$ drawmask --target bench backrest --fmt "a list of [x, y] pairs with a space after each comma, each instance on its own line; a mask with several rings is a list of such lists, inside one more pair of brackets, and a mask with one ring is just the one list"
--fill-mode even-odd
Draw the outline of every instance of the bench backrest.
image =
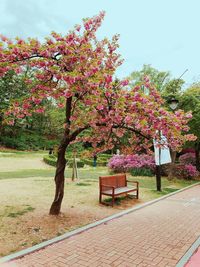
[[117, 188], [119, 187], [123, 187], [127, 186], [126, 175], [127, 174], [118, 174], [114, 175], [108, 176], [103, 176], [99, 177], [99, 183], [100, 187], [101, 185], [114, 186]]

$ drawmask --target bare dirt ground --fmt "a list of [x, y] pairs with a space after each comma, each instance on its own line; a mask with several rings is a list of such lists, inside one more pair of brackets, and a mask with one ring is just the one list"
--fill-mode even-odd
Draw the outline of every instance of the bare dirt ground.
[[[70, 178], [66, 180], [65, 189], [65, 195], [62, 206], [62, 213], [58, 216], [52, 216], [48, 215], [49, 209], [54, 196], [54, 184], [53, 177], [37, 177], [15, 178], [15, 171], [21, 171], [37, 169], [44, 169], [48, 170], [53, 168], [42, 162], [41, 156], [31, 156], [29, 157], [0, 157], [0, 172], [9, 172], [13, 178], [9, 179], [0, 179], [0, 197], [1, 201], [0, 212], [0, 256], [6, 255], [13, 252], [29, 247], [46, 240], [62, 234], [68, 231], [95, 221], [117, 212], [122, 209], [132, 206], [137, 201], [132, 199], [124, 200], [122, 205], [113, 208], [105, 206], [98, 205], [98, 183], [97, 179], [90, 179], [90, 174], [87, 179], [81, 180], [80, 183], [72, 182]], [[105, 169], [101, 172], [105, 173]]]
[[[55, 169], [42, 162], [42, 154], [13, 155], [14, 154], [4, 156], [0, 155], [0, 198], [1, 202], [0, 209], [0, 257], [18, 251], [67, 232], [71, 230], [95, 221], [128, 208], [160, 196], [158, 193], [153, 190], [155, 188], [154, 177], [137, 177], [140, 183], [140, 200], [130, 199], [125, 199], [121, 201], [120, 205], [115, 205], [114, 208], [107, 206], [99, 205], [98, 200], [98, 176], [108, 174], [107, 167], [91, 168], [87, 168], [79, 170], [80, 178], [80, 182], [73, 182], [68, 178], [66, 179], [65, 188], [65, 194], [62, 205], [62, 213], [58, 216], [52, 216], [48, 215], [49, 209], [54, 197], [54, 185], [53, 174]], [[171, 192], [170, 191], [190, 184], [184, 184], [174, 183], [169, 187], [169, 183], [166, 178], [163, 182], [163, 186], [166, 190], [164, 194]], [[65, 176], [70, 178], [71, 170], [68, 170]]]

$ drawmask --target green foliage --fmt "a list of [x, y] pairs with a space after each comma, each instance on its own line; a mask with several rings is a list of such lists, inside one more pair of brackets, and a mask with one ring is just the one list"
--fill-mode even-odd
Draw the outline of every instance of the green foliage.
[[[92, 158], [91, 159], [85, 158], [87, 159], [77, 159], [77, 167], [79, 168], [83, 168], [85, 164], [86, 165], [93, 166], [94, 162]], [[107, 159], [111, 157], [111, 155], [101, 154], [101, 157], [98, 157], [97, 162], [97, 166], [106, 166], [108, 162], [108, 160]], [[53, 155], [48, 155], [43, 158], [46, 163], [52, 166], [56, 166], [56, 162], [57, 158]], [[67, 166], [70, 168], [74, 167], [73, 166], [73, 154], [68, 151], [66, 155], [67, 161]]]
[[151, 177], [155, 175], [153, 173], [152, 170], [145, 168], [134, 168], [130, 170], [130, 174], [133, 176], [149, 176]]
[[111, 158], [113, 156], [110, 154], [100, 154], [99, 153], [98, 158], [107, 160]]
[[194, 134], [200, 139], [200, 84], [194, 84], [194, 85], [183, 92], [180, 103], [180, 108], [181, 108], [185, 111], [192, 111], [193, 117], [189, 122], [190, 132]]
[[[99, 159], [98, 157], [96, 164], [97, 162], [97, 166], [107, 166], [108, 161], [103, 159]], [[94, 160], [92, 159], [83, 159], [83, 160], [86, 165], [93, 166], [94, 164]]]
[[[80, 161], [75, 162], [77, 163], [77, 168], [83, 168], [85, 164], [84, 161], [78, 160]], [[73, 166], [73, 160], [69, 160], [67, 163], [67, 166], [70, 168], [74, 167]]]
[[[44, 162], [52, 166], [56, 167], [57, 159], [57, 157], [53, 155], [47, 155], [43, 157]], [[78, 160], [77, 161], [77, 168], [83, 168], [85, 164], [84, 161]], [[67, 161], [67, 166], [70, 168], [74, 167], [73, 166], [73, 161], [71, 158], [70, 160], [66, 159]]]
[[0, 82], [0, 111], [2, 111], [9, 106], [11, 100], [14, 99], [16, 100], [26, 95], [27, 91], [27, 86], [24, 81], [24, 75], [16, 75], [14, 71], [9, 71], [5, 76], [1, 77]]
[[48, 149], [54, 146], [57, 142], [56, 140], [49, 140], [43, 136], [40, 135], [31, 131], [25, 131], [19, 130], [16, 136], [13, 136], [12, 133], [8, 132], [7, 135], [4, 135], [0, 136], [0, 144], [9, 148], [12, 148], [20, 150], [31, 150]]
[[80, 186], [90, 186], [91, 184], [90, 183], [86, 183], [80, 182], [75, 185]]
[[167, 100], [172, 96], [176, 96], [176, 98], [179, 98], [181, 91], [182, 85], [184, 84], [184, 80], [180, 79], [181, 78], [175, 79], [171, 79], [171, 77], [170, 72], [166, 71], [160, 71], [154, 68], [149, 64], [147, 65], [143, 65], [143, 67], [140, 71], [136, 71], [132, 72], [129, 78], [132, 86], [138, 85], [142, 82], [144, 77], [148, 76], [151, 82], [151, 84], [155, 84], [154, 85], [158, 91], [160, 91], [162, 96]]
[[155, 85], [156, 89], [160, 91], [164, 90], [165, 87], [168, 82], [169, 82], [170, 78], [170, 73], [165, 71], [160, 71], [154, 68], [149, 64], [145, 65], [144, 64], [142, 70], [132, 72], [130, 76], [131, 85], [136, 85], [140, 84], [144, 77], [144, 76], [148, 76], [150, 79], [151, 83], [152, 83]]
[[43, 161], [49, 165], [56, 167], [57, 159], [57, 158], [51, 155], [48, 155], [43, 157]]
[[184, 84], [184, 80], [180, 79], [173, 79], [171, 80], [167, 83], [162, 91], [162, 95], [168, 98], [173, 97], [171, 96], [176, 96], [176, 98], [178, 98], [181, 92], [182, 85]]

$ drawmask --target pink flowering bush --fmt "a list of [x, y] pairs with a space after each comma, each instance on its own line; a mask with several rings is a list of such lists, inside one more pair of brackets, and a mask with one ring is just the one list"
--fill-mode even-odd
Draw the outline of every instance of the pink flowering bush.
[[197, 171], [196, 166], [193, 166], [192, 164], [188, 164], [184, 166], [184, 171], [187, 178], [190, 179], [197, 177], [199, 174], [198, 169]]
[[175, 164], [173, 168], [173, 171], [174, 177], [181, 179], [191, 179], [196, 178], [199, 174], [199, 173], [196, 168], [196, 166], [194, 166], [191, 164]]
[[196, 165], [195, 157], [195, 153], [189, 152], [191, 153], [186, 153], [180, 156], [179, 158], [179, 162], [182, 164], [190, 164], [194, 166]]
[[153, 172], [155, 168], [155, 164], [154, 157], [150, 155], [143, 154], [139, 155], [137, 154], [133, 154], [135, 155], [115, 155], [110, 159], [108, 163], [108, 167], [115, 172], [129, 172], [134, 169], [148, 169]]

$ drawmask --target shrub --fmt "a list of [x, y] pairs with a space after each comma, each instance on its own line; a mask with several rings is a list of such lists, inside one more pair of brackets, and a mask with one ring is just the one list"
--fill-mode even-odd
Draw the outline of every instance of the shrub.
[[[85, 164], [83, 161], [79, 161], [75, 162], [77, 163], [77, 168], [83, 168]], [[67, 163], [67, 166], [70, 168], [74, 167], [73, 166], [73, 160], [69, 160]]]
[[98, 154], [97, 157], [101, 159], [105, 159], [106, 160], [112, 158], [113, 155], [109, 154]]
[[154, 175], [151, 169], [143, 168], [132, 168], [134, 169], [130, 169], [130, 172], [132, 176], [154, 176]]
[[83, 160], [86, 165], [93, 166], [93, 160], [91, 159], [83, 159]]
[[48, 140], [48, 139], [44, 137], [39, 135], [32, 132], [19, 132], [15, 137], [11, 136], [1, 136], [0, 139], [0, 144], [10, 148], [12, 148], [20, 150], [37, 150], [46, 148], [47, 149], [51, 148], [56, 142], [55, 140]]
[[186, 148], [182, 150], [181, 153], [182, 154], [191, 153], [195, 153], [195, 149], [193, 148]]
[[196, 164], [196, 162], [195, 153], [193, 153], [189, 152], [191, 153], [186, 153], [180, 156], [179, 158], [179, 162], [182, 164], [191, 164], [195, 166]]
[[186, 175], [188, 179], [191, 179], [197, 177], [199, 174], [198, 169], [197, 171], [196, 167], [191, 164], [188, 164], [184, 166], [185, 172]]
[[[53, 155], [46, 155], [48, 156], [44, 156], [44, 159], [43, 157], [44, 162], [52, 166], [55, 166], [56, 168], [57, 157]], [[69, 159], [71, 160], [66, 159], [67, 161], [67, 166], [70, 168], [74, 167], [73, 166], [73, 160]], [[77, 167], [80, 168], [84, 167], [84, 162], [82, 161], [77, 161]]]
[[51, 155], [46, 155], [48, 156], [44, 156], [43, 159], [44, 162], [52, 166], [56, 167], [57, 158], [55, 156]]
[[134, 172], [133, 169], [140, 169], [145, 168], [143, 169], [148, 169], [152, 172], [151, 173], [153, 172], [155, 168], [155, 164], [154, 157], [150, 155], [142, 154], [140, 155], [137, 154], [133, 155], [126, 155], [128, 156], [120, 155], [115, 155], [109, 160], [108, 167], [114, 171], [117, 172], [125, 172], [130, 171]]
[[[108, 161], [107, 160], [99, 159], [98, 157], [96, 164], [97, 162], [97, 166], [107, 166]], [[94, 162], [93, 159], [83, 159], [83, 160], [86, 165], [93, 166]]]
[[199, 174], [199, 173], [196, 168], [196, 167], [191, 164], [185, 164], [187, 165], [181, 164], [175, 164], [173, 167], [173, 175], [178, 178], [183, 179], [192, 179], [198, 176]]

